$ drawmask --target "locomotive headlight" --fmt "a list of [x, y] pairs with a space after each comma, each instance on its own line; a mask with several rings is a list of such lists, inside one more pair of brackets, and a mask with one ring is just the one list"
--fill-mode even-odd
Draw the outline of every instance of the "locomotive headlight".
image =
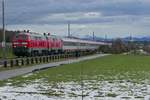
[[28, 46], [23, 46], [26, 48]]
[[14, 42], [13, 44], [20, 44], [18, 42]]
[[22, 44], [26, 45], [28, 43], [26, 42], [22, 42]]

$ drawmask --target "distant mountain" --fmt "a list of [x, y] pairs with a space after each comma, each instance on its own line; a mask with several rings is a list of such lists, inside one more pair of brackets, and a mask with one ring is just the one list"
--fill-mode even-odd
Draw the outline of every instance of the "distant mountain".
[[[150, 42], [150, 36], [146, 36], [142, 37], [134, 37], [130, 38], [132, 37], [128, 37], [120, 38], [120, 39], [125, 42], [129, 41], [133, 41], [144, 42], [145, 41]], [[110, 42], [115, 38], [104, 39], [106, 38], [98, 37], [94, 37], [94, 41], [100, 41], [104, 42], [105, 41]], [[88, 35], [85, 36], [80, 39], [89, 40], [93, 40], [93, 37]]]
[[132, 38], [130, 37], [120, 38], [124, 41], [140, 41], [138, 42], [142, 41], [140, 42], [146, 41], [150, 41], [150, 36], [147, 36], [143, 37], [139, 37], [141, 38], [137, 37], [132, 37]]
[[94, 41], [104, 42], [105, 41], [109, 42], [113, 40], [111, 39], [107, 39], [100, 37], [96, 37], [95, 35], [94, 40], [92, 36], [87, 35], [81, 38], [81, 39]]

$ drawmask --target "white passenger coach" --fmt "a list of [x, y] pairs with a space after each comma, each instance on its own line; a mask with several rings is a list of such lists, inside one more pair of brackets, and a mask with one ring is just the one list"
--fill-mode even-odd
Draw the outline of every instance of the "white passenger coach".
[[67, 50], [71, 51], [72, 49], [72, 51], [79, 50], [94, 50], [98, 49], [101, 45], [110, 45], [110, 44], [102, 42], [99, 42], [87, 40], [76, 39], [70, 38], [64, 38], [62, 39], [63, 43], [63, 50]]

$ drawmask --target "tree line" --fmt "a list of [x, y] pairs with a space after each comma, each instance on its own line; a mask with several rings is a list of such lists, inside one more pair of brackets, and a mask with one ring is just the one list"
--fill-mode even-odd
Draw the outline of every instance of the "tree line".
[[138, 45], [135, 43], [131, 41], [125, 42], [124, 42], [119, 38], [116, 39], [112, 40], [112, 45], [111, 46], [105, 45], [99, 47], [99, 51], [103, 52], [104, 53], [120, 54], [126, 52], [133, 51], [137, 51], [135, 50], [139, 49]]
[[[12, 41], [12, 37], [18, 32], [16, 31], [10, 31], [6, 30], [5, 32], [6, 38], [6, 42], [11, 42]], [[4, 41], [3, 40], [3, 31], [4, 30], [0, 29], [0, 42]]]

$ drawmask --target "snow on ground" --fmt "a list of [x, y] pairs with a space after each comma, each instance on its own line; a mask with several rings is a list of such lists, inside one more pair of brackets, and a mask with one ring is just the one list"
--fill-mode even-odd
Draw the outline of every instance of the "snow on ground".
[[30, 76], [34, 74], [32, 73], [28, 73], [30, 74], [27, 74], [21, 77], [26, 78]]
[[83, 81], [84, 84], [82, 85], [78, 82], [62, 82], [54, 84], [54, 83], [49, 84], [40, 79], [41, 80], [36, 80], [29, 84], [24, 84], [21, 86], [11, 86], [11, 84], [7, 83], [7, 85], [2, 87], [0, 87], [0, 99], [5, 100], [11, 99], [16, 100], [82, 100], [82, 89], [83, 91], [83, 99], [86, 100], [150, 100], [150, 85], [147, 83], [150, 83], [146, 80], [142, 82], [138, 83], [134, 83], [129, 81], [118, 81], [120, 80], [112, 81], [94, 81], [96, 80]]

